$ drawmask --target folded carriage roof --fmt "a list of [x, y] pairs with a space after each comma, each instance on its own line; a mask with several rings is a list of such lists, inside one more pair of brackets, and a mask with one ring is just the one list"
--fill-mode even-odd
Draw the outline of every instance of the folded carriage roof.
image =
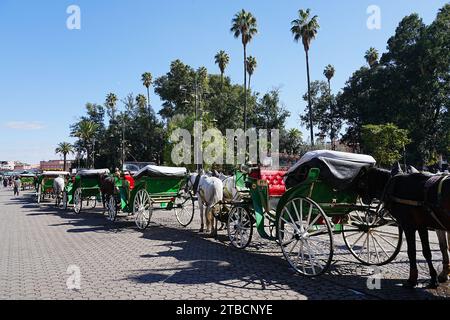
[[143, 176], [162, 177], [177, 177], [181, 178], [186, 176], [187, 172], [187, 168], [175, 167], [166, 167], [151, 165], [149, 165], [143, 168], [134, 175], [135, 179]]

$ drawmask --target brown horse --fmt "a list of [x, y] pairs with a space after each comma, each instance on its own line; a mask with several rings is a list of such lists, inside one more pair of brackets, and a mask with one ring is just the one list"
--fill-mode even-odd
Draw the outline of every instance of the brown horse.
[[432, 257], [429, 240], [428, 229], [450, 231], [450, 176], [435, 176], [418, 173], [406, 174], [400, 173], [394, 176], [389, 171], [376, 168], [371, 168], [362, 178], [360, 185], [360, 192], [365, 200], [377, 198], [383, 200], [385, 208], [389, 210], [392, 215], [404, 230], [407, 242], [410, 267], [410, 275], [405, 287], [417, 287], [418, 273], [416, 254], [416, 231], [418, 232], [422, 243], [422, 251], [428, 265], [431, 278], [428, 288], [436, 288], [438, 284], [437, 273], [432, 263]]

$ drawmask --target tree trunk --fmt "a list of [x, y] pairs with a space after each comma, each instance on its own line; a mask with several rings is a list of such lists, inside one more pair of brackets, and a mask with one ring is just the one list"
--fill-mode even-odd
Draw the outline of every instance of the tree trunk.
[[64, 165], [63, 171], [66, 171], [66, 164], [67, 154], [64, 153], [63, 156], [63, 167]]
[[308, 99], [309, 119], [310, 126], [311, 142], [311, 146], [314, 146], [314, 138], [313, 119], [312, 109], [311, 96], [310, 76], [309, 63], [309, 57], [308, 50], [305, 50], [306, 54], [307, 73], [308, 91]]
[[246, 132], [247, 128], [247, 70], [246, 65], [247, 55], [246, 46], [244, 43], [244, 93], [245, 97], [244, 106], [244, 132]]
[[332, 150], [334, 150], [336, 149], [335, 142], [334, 121], [334, 113], [332, 101], [331, 96], [331, 82], [329, 78], [328, 81], [329, 96], [330, 102], [330, 116], [331, 128], [330, 132], [331, 144]]

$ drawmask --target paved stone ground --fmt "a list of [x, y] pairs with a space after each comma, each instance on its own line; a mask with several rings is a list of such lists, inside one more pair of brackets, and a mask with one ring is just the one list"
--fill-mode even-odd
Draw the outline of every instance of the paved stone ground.
[[[373, 269], [359, 266], [348, 252], [341, 249], [343, 243], [337, 242], [337, 253], [330, 273], [316, 279], [309, 279], [296, 275], [288, 266], [276, 244], [255, 237], [253, 244], [245, 251], [239, 251], [230, 247], [223, 231], [217, 240], [209, 239], [197, 233], [199, 224], [197, 215], [192, 225], [186, 229], [178, 226], [173, 212], [162, 211], [154, 213], [153, 222], [148, 230], [143, 233], [135, 229], [133, 221], [122, 217], [114, 224], [107, 222], [98, 209], [77, 216], [72, 213], [55, 209], [50, 203], [36, 205], [31, 193], [26, 193], [18, 198], [12, 198], [12, 191], [1, 189], [0, 194], [0, 299], [207, 299], [212, 300], [235, 299], [281, 299], [285, 300], [328, 299], [448, 299], [450, 295], [449, 284], [442, 285], [438, 290], [407, 290], [399, 286], [407, 276], [406, 243], [396, 261], [382, 269], [384, 276], [381, 290], [368, 290], [366, 282]], [[81, 289], [76, 291], [67, 290], [68, 268], [71, 264], [79, 267], [81, 272]], [[419, 252], [420, 276], [423, 282], [427, 277], [427, 269]], [[440, 253], [434, 236], [433, 243], [435, 266], [440, 266]]]

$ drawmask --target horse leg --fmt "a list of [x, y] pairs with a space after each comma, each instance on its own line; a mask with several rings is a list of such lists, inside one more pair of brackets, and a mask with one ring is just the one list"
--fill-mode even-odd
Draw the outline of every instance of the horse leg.
[[440, 283], [444, 283], [448, 281], [450, 272], [449, 250], [447, 239], [448, 241], [447, 236], [449, 236], [450, 238], [450, 233], [444, 232], [446, 231], [442, 231], [438, 230], [437, 234], [439, 241], [440, 250], [442, 254], [443, 260], [443, 268], [442, 272], [438, 275], [438, 280]]
[[203, 233], [204, 231], [204, 208], [202, 200], [199, 197], [199, 202], [198, 200], [199, 206], [200, 216], [201, 222], [201, 226], [199, 232], [199, 233]]
[[404, 230], [407, 242], [407, 251], [409, 260], [410, 268], [410, 273], [409, 278], [406, 283], [404, 287], [413, 288], [417, 286], [418, 277], [418, 273], [416, 255], [416, 247], [415, 230], [410, 227], [406, 227], [408, 228], [404, 228]]
[[208, 204], [205, 210], [206, 228], [206, 233], [211, 233], [212, 226], [211, 215], [211, 206]]
[[429, 272], [431, 277], [430, 284], [426, 287], [430, 289], [435, 289], [439, 286], [437, 279], [437, 273], [433, 265], [432, 260], [432, 255], [429, 240], [429, 236], [428, 231], [426, 228], [422, 228], [417, 231], [419, 231], [419, 235], [422, 243], [422, 249], [423, 255], [427, 262], [429, 268]]

